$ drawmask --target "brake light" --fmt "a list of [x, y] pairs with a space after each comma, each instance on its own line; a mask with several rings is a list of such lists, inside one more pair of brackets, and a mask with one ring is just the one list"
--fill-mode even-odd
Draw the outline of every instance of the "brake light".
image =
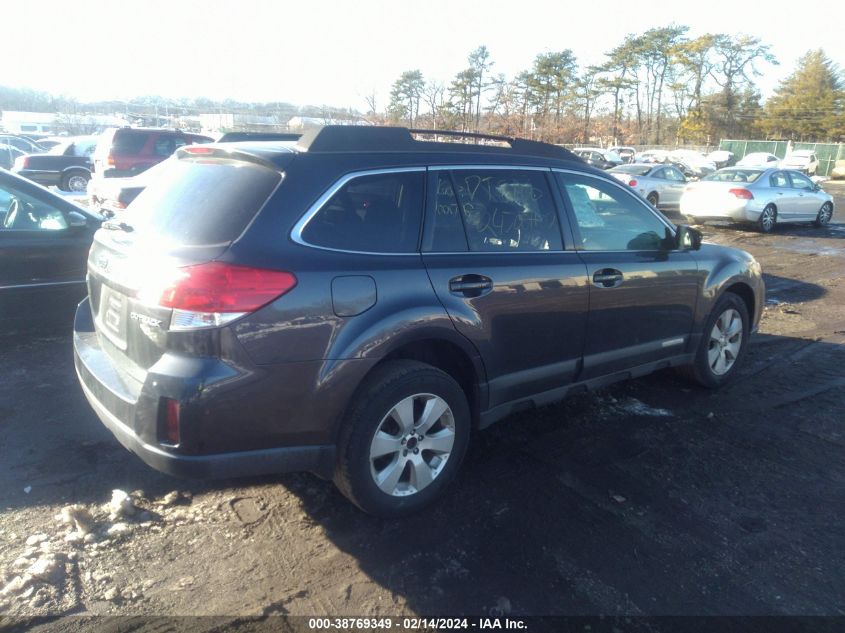
[[743, 188], [733, 188], [729, 190], [729, 193], [733, 194], [736, 198], [748, 200], [754, 199], [752, 192], [747, 189]]
[[628, 184], [630, 187], [636, 187], [637, 185], [637, 180], [635, 179], [633, 179], [629, 181]]
[[180, 443], [180, 405], [177, 400], [169, 398], [162, 398], [164, 417], [163, 423], [160, 427], [160, 441], [169, 444], [176, 446]]
[[114, 167], [116, 164], [114, 156], [110, 153], [109, 153], [106, 160], [108, 166]]
[[185, 153], [196, 155], [212, 155], [215, 151], [213, 148], [197, 146], [186, 146], [181, 150]]
[[203, 264], [169, 270], [155, 276], [153, 281], [139, 290], [136, 297], [144, 303], [173, 309], [170, 330], [189, 329], [220, 326], [256, 310], [290, 291], [297, 283], [296, 277], [288, 272], [240, 266], [219, 262], [211, 262]]

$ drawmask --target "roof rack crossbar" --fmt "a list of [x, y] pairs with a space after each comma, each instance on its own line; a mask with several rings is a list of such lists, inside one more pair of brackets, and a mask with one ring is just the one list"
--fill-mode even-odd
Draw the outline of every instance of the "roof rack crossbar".
[[443, 151], [448, 144], [425, 140], [419, 141], [413, 138], [412, 134], [474, 138], [506, 142], [510, 147], [475, 144], [452, 144], [449, 149], [466, 152], [484, 152], [499, 153], [504, 152], [529, 156], [553, 158], [574, 161], [581, 161], [572, 152], [561, 147], [547, 143], [506, 136], [449, 130], [411, 129], [401, 127], [329, 125], [305, 131], [297, 143], [297, 150], [311, 152], [356, 152], [360, 151], [385, 152]]

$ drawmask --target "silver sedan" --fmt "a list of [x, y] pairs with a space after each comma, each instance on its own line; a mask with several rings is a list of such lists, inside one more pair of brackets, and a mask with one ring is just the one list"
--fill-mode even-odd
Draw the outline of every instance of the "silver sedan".
[[672, 165], [637, 163], [613, 167], [607, 172], [628, 185], [654, 206], [663, 210], [677, 210], [679, 206], [681, 197], [688, 182], [686, 178], [678, 168]]
[[680, 211], [692, 222], [701, 222], [707, 220], [727, 220], [737, 222], [754, 223], [763, 232], [767, 233], [773, 230], [776, 223], [801, 222], [813, 222], [818, 228], [829, 223], [834, 212], [833, 198], [807, 177], [795, 170], [742, 167], [723, 168], [698, 182], [688, 184], [681, 198]]

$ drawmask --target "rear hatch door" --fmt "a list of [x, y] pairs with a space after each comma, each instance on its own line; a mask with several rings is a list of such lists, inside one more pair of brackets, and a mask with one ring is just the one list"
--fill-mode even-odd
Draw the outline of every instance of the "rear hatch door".
[[[138, 381], [143, 381], [147, 371], [168, 349], [171, 310], [159, 306], [156, 299], [181, 268], [212, 261], [220, 257], [245, 230], [281, 182], [282, 174], [279, 169], [265, 164], [224, 157], [185, 157], [173, 162], [134, 202], [130, 210], [107, 222], [96, 234], [88, 259], [88, 281], [91, 306], [100, 342], [115, 363]], [[192, 332], [201, 355], [213, 354], [215, 330]]]

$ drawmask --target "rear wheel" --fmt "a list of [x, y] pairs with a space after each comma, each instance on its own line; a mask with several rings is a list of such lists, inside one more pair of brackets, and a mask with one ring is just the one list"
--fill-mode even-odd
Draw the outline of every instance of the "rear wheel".
[[646, 199], [650, 204], [656, 208], [657, 208], [658, 200], [658, 195], [656, 192], [652, 192], [650, 193], [649, 193]]
[[364, 511], [381, 517], [395, 517], [413, 513], [435, 500], [454, 478], [467, 448], [470, 429], [470, 415], [465, 393], [452, 377], [436, 368], [416, 361], [390, 361], [375, 370], [359, 390], [345, 420], [338, 445], [338, 453], [334, 481], [343, 494]]
[[763, 233], [771, 233], [776, 225], [777, 217], [777, 213], [776, 208], [772, 205], [767, 205], [762, 212], [757, 222], [759, 230]]
[[826, 226], [830, 221], [832, 217], [833, 210], [831, 202], [825, 202], [822, 206], [817, 215], [814, 225], [818, 228]]
[[749, 315], [744, 301], [736, 294], [727, 292], [718, 300], [705, 325], [702, 338], [692, 364], [683, 369], [688, 376], [700, 385], [709, 388], [717, 388], [732, 380], [745, 354], [749, 333]]
[[82, 171], [72, 171], [64, 175], [62, 179], [60, 188], [65, 191], [80, 193], [81, 192], [85, 192], [87, 188], [87, 184], [90, 179], [90, 174]]

